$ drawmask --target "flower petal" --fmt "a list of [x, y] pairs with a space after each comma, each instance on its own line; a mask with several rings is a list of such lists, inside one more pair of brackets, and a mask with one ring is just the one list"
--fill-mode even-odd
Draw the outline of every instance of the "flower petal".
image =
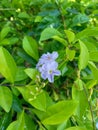
[[49, 82], [52, 83], [54, 82], [54, 75], [53, 74], [49, 74], [48, 77]]

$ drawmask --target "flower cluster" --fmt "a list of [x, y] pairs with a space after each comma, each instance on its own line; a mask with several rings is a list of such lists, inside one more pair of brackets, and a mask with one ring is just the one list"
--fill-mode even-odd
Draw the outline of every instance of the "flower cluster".
[[61, 74], [59, 70], [57, 70], [58, 66], [58, 64], [55, 60], [57, 59], [58, 55], [58, 53], [56, 52], [50, 53], [48, 52], [47, 54], [43, 54], [39, 60], [39, 61], [36, 66], [36, 67], [41, 74], [41, 76], [44, 80], [48, 79], [49, 81], [49, 82], [53, 83], [54, 81], [54, 76], [59, 76]]

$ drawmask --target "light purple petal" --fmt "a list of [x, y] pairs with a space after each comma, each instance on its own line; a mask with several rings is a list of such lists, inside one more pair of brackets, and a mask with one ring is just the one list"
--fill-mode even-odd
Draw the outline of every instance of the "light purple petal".
[[43, 72], [42, 74], [41, 72], [41, 76], [45, 81], [47, 78], [47, 74]]
[[58, 63], [54, 61], [52, 62], [47, 64], [47, 69], [48, 71], [57, 69], [58, 65]]
[[58, 55], [58, 53], [57, 52], [53, 52], [52, 54], [52, 58], [53, 60], [57, 59]]
[[58, 76], [62, 73], [58, 70], [57, 71], [58, 65], [58, 63], [54, 60], [58, 57], [58, 53], [54, 51], [54, 52], [51, 53], [47, 52], [47, 54], [43, 54], [39, 60], [39, 61], [36, 66], [36, 67], [39, 71], [41, 73], [41, 77], [45, 80], [48, 79], [49, 81], [49, 82], [53, 83], [54, 81], [54, 76]]
[[58, 70], [56, 70], [52, 73], [57, 76], [61, 75], [61, 72]]
[[54, 76], [55, 75], [52, 74], [48, 75], [48, 79], [50, 83], [53, 83], [54, 81]]

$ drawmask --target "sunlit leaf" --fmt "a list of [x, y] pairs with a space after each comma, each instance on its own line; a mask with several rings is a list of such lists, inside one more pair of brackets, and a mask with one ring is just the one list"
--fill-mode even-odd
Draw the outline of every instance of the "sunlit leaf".
[[12, 94], [11, 90], [7, 87], [4, 86], [0, 86], [0, 106], [7, 112], [9, 112], [11, 108], [12, 104]]
[[6, 26], [1, 30], [0, 37], [1, 40], [5, 38], [9, 32], [10, 31], [10, 27]]
[[5, 48], [1, 47], [0, 48], [0, 58], [3, 60], [0, 60], [0, 72], [6, 79], [12, 83], [14, 82], [16, 74], [17, 68], [16, 64], [13, 58], [10, 54]]
[[97, 36], [98, 38], [98, 27], [94, 27], [90, 28], [87, 28], [82, 31], [78, 33], [77, 33], [76, 37], [81, 39], [82, 38], [90, 36]]
[[36, 69], [28, 68], [24, 70], [26, 71], [25, 72], [32, 80], [36, 80], [37, 77], [39, 73], [38, 72]]
[[33, 38], [29, 36], [25, 36], [23, 40], [23, 47], [27, 54], [34, 58], [36, 60], [38, 60], [39, 56], [38, 51], [38, 47], [37, 43]]
[[80, 50], [79, 63], [78, 65], [80, 70], [84, 69], [87, 65], [89, 60], [89, 53], [87, 48], [83, 42], [81, 41], [79, 41], [80, 45]]
[[35, 86], [31, 86], [21, 87], [17, 87], [17, 88], [21, 94], [22, 94], [24, 99], [34, 107], [38, 109], [38, 110], [45, 111], [46, 111], [46, 96], [44, 92], [45, 91], [43, 91], [39, 89], [38, 88], [36, 85]]
[[72, 50], [68, 48], [66, 48], [66, 52], [67, 58], [71, 61], [74, 59], [75, 55], [75, 50]]
[[61, 36], [62, 38], [62, 34], [60, 32], [53, 28], [47, 28], [43, 30], [41, 34], [40, 41], [39, 39], [40, 42], [45, 40], [49, 40], [47, 39], [53, 38], [51, 37], [58, 35], [56, 36]]
[[96, 62], [98, 62], [98, 51], [96, 51], [88, 53], [90, 54], [90, 60]]
[[93, 62], [89, 62], [89, 66], [93, 74], [94, 78], [94, 81], [95, 79], [98, 83], [98, 69], [94, 63]]
[[72, 31], [68, 30], [64, 30], [67, 36], [69, 43], [73, 42], [75, 38], [75, 35]]
[[70, 116], [74, 113], [77, 106], [77, 102], [73, 101], [61, 101], [51, 106], [47, 109], [47, 117], [43, 120], [42, 121], [43, 125], [44, 124], [50, 125], [59, 124], [63, 122], [68, 119], [69, 119]]
[[76, 127], [71, 127], [64, 130], [88, 130], [84, 127], [74, 126]]
[[85, 89], [79, 90], [78, 88], [74, 83], [74, 86], [72, 88], [72, 99], [78, 102], [78, 105], [76, 110], [76, 114], [79, 118], [82, 122], [82, 119], [84, 118], [82, 118], [85, 113], [85, 111], [88, 105], [88, 102], [86, 94], [84, 90]]

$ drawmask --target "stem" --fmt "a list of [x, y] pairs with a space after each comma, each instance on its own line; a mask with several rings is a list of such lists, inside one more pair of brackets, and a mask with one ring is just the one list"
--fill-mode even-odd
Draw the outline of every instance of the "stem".
[[58, 0], [55, 0], [55, 4], [56, 4], [61, 15], [62, 22], [64, 27], [64, 29], [66, 29], [65, 20], [65, 18], [63, 14], [62, 15], [62, 10], [60, 4]]
[[85, 94], [87, 98], [88, 103], [90, 110], [92, 120], [92, 124], [93, 130], [96, 130], [94, 120], [93, 112], [90, 100], [88, 98], [89, 96], [86, 88], [84, 87], [86, 86], [83, 86]]
[[8, 11], [12, 10], [12, 11], [16, 9], [13, 8], [0, 8], [0, 11]]

